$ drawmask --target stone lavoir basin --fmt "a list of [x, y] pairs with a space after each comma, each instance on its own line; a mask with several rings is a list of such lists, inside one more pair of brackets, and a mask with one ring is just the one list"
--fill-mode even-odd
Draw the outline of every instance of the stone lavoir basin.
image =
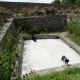
[[32, 70], [38, 71], [47, 69], [51, 68], [58, 67], [65, 65], [65, 62], [64, 64], [62, 60], [61, 62], [61, 58], [64, 54], [69, 60], [69, 64], [71, 65], [72, 64], [76, 64], [80, 63], [80, 57], [78, 53], [67, 45], [64, 41], [59, 38], [60, 39], [53, 38], [55, 39], [49, 38], [51, 39], [37, 39], [37, 41], [35, 42], [32, 40], [24, 40], [23, 56], [22, 71], [22, 73], [23, 75], [30, 72]]

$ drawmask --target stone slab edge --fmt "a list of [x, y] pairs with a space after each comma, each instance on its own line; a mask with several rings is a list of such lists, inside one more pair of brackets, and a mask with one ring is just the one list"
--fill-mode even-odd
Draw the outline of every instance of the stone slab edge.
[[71, 48], [73, 48], [80, 56], [80, 47], [76, 44], [64, 36], [60, 34], [59, 33], [59, 37]]

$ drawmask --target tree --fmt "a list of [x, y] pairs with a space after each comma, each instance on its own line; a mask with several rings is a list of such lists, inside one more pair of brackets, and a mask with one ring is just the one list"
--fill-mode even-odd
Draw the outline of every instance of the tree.
[[80, 0], [76, 0], [76, 5], [80, 7]]
[[55, 0], [50, 3], [52, 4], [61, 4], [60, 0]]
[[[76, 0], [62, 0], [61, 3], [64, 4], [76, 4]], [[79, 1], [80, 1], [80, 0], [79, 0]]]

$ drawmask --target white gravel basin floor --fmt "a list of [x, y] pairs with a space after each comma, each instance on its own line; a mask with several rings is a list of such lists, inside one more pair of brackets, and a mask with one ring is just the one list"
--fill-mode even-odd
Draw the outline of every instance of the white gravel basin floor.
[[61, 57], [64, 55], [69, 58], [69, 64], [71, 64], [80, 63], [80, 57], [77, 52], [76, 52], [62, 41], [61, 39], [38, 39], [37, 42], [35, 42], [32, 40], [25, 40], [24, 43], [23, 58], [22, 69], [22, 73], [23, 75], [30, 72], [31, 70], [35, 70], [36, 71], [45, 69], [50, 68], [61, 66], [66, 65], [61, 61]]

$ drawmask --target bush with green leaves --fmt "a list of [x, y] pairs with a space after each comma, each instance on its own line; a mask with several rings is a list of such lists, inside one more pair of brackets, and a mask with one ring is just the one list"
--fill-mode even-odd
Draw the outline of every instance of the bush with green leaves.
[[5, 23], [8, 18], [12, 17], [12, 13], [9, 8], [7, 11], [7, 9], [0, 7], [0, 24], [1, 24]]
[[74, 36], [77, 37], [79, 36], [80, 38], [80, 25], [78, 24], [77, 24], [74, 31]]
[[80, 8], [77, 8], [73, 10], [73, 13], [76, 14], [80, 14]]
[[65, 13], [69, 13], [67, 14], [72, 13], [73, 13], [73, 9], [69, 8], [65, 10]]
[[16, 65], [15, 61], [18, 59], [18, 55], [19, 51], [17, 45], [17, 39], [12, 36], [7, 36], [7, 41], [5, 47], [5, 49], [4, 50], [0, 52], [0, 80], [11, 80], [12, 73], [14, 72], [15, 65]]
[[57, 9], [53, 7], [46, 7], [45, 9], [46, 15], [52, 14], [53, 16], [57, 11]]
[[42, 10], [38, 9], [37, 9], [35, 13], [38, 15], [44, 15], [44, 12]]
[[24, 8], [21, 10], [22, 16], [26, 17], [27, 15], [28, 17], [28, 12], [26, 8]]
[[78, 23], [74, 23], [70, 21], [68, 23], [67, 31], [68, 30], [70, 34], [72, 34], [76, 37], [80, 36], [80, 24]]
[[50, 3], [52, 4], [61, 4], [60, 0], [55, 0]]
[[76, 4], [79, 8], [80, 6], [80, 0], [76, 0]]
[[71, 35], [72, 34], [73, 34], [76, 27], [76, 23], [75, 25], [74, 23], [70, 21], [69, 20], [67, 29]]

